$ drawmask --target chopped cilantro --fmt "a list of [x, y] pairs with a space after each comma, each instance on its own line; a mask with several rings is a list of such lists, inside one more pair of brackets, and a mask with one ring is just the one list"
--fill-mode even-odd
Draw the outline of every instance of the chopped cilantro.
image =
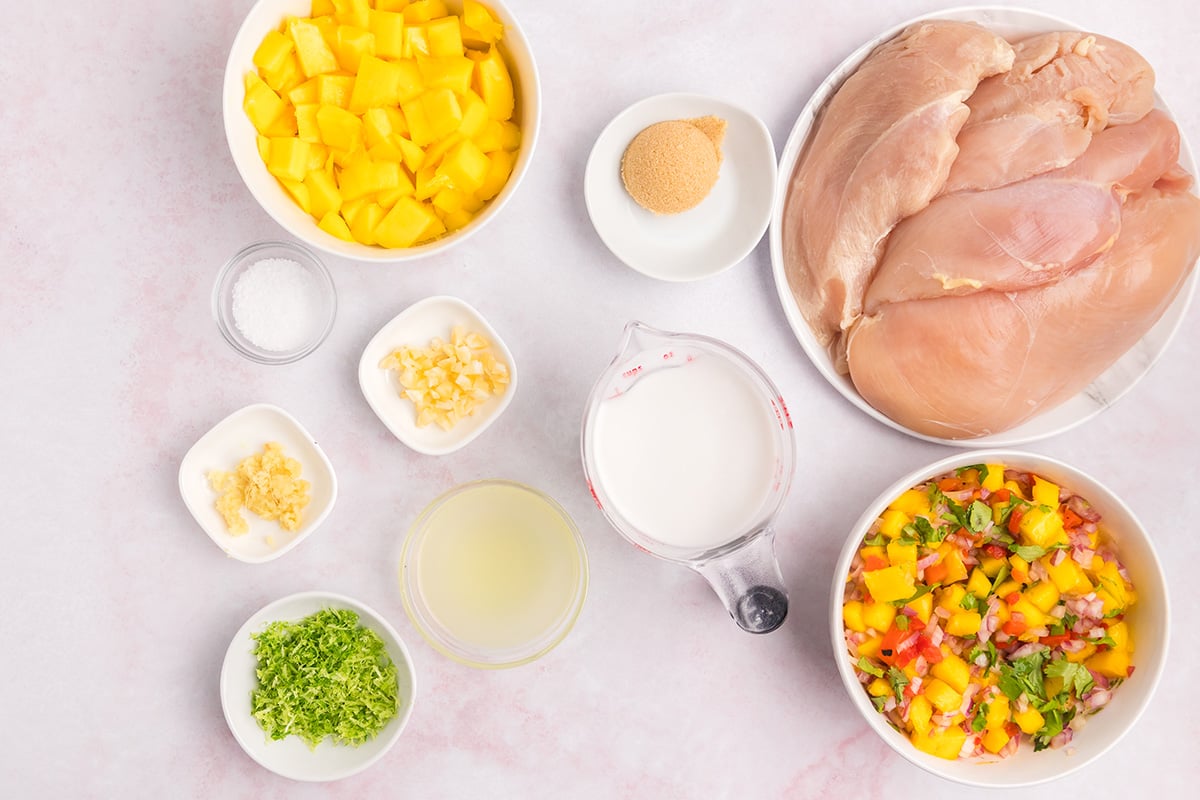
[[859, 658], [857, 665], [859, 669], [866, 673], [878, 678], [883, 677], [884, 673], [882, 669], [874, 665], [870, 660], [864, 656]]
[[1048, 664], [1045, 669], [1046, 677], [1057, 677], [1062, 679], [1064, 693], [1074, 688], [1076, 697], [1082, 697], [1093, 685], [1093, 680], [1089, 671], [1083, 664], [1070, 662], [1063, 657]]
[[912, 523], [904, 527], [903, 533], [906, 538], [911, 538], [914, 542], [921, 543], [940, 542], [944, 537], [944, 533], [939, 534], [927, 519], [921, 516], [917, 516]]
[[968, 513], [967, 526], [971, 531], [978, 533], [983, 531], [986, 527], [988, 523], [992, 521], [992, 510], [988, 505], [979, 500], [975, 500], [970, 504]]
[[972, 592], [967, 592], [961, 600], [959, 604], [961, 608], [970, 611], [975, 611], [979, 609], [980, 605], [978, 598]]
[[863, 541], [864, 546], [883, 546], [886, 541], [882, 533], [877, 533], [874, 537], [868, 538]]
[[901, 600], [891, 601], [891, 605], [900, 608], [913, 601], [941, 586], [941, 582], [929, 585], [918, 584], [913, 594], [909, 597]]
[[906, 614], [897, 614], [894, 620], [894, 623], [897, 629], [904, 631], [909, 628], [909, 620]]
[[872, 697], [871, 701], [877, 711], [882, 713], [887, 700], [887, 696], [880, 696], [878, 697]]
[[1062, 619], [1062, 623], [1065, 628], [1072, 628], [1078, 620], [1077, 616], [1067, 612]]
[[887, 673], [887, 678], [892, 687], [894, 695], [898, 698], [901, 697], [904, 689], [909, 683], [908, 677], [900, 670], [894, 667], [890, 667]]
[[1010, 573], [1010, 566], [1007, 560], [1005, 560], [998, 572], [992, 583], [991, 590], [993, 592], [1007, 579]]
[[1045, 691], [1042, 667], [1047, 655], [1048, 650], [1040, 650], [1006, 664], [1001, 664], [998, 685], [1004, 694], [1014, 701], [1023, 693], [1032, 699], [1045, 700]]
[[986, 726], [986, 715], [989, 709], [989, 705], [985, 704], [978, 708], [976, 714], [971, 723], [971, 730], [977, 733], [983, 730]]
[[980, 654], [988, 656], [988, 668], [992, 667], [998, 660], [998, 653], [994, 643], [989, 639], [986, 644], [986, 647], [979, 645], [974, 646], [968, 656], [967, 661], [973, 664]]
[[1009, 546], [1010, 552], [1027, 562], [1031, 562], [1043, 556], [1048, 552], [1046, 548], [1035, 545], [1016, 545], [1015, 543]]
[[961, 478], [967, 471], [974, 470], [978, 472], [978, 480], [980, 484], [987, 479], [989, 472], [986, 464], [974, 464], [955, 469], [956, 476]]
[[258, 685], [250, 697], [252, 714], [272, 739], [279, 740], [295, 733], [313, 749], [328, 736], [336, 744], [360, 745], [380, 732], [399, 709], [397, 672], [378, 634], [360, 625], [358, 616], [353, 610], [325, 608], [297, 622], [275, 621], [253, 636]]

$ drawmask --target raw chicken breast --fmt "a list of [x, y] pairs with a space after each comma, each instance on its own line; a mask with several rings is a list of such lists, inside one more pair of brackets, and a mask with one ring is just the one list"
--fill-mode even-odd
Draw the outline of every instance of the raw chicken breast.
[[830, 100], [792, 178], [782, 220], [783, 258], [790, 287], [802, 313], [823, 345], [829, 345], [858, 317], [865, 288], [874, 270], [880, 244], [897, 221], [924, 208], [941, 187], [958, 151], [954, 140], [968, 113], [964, 102], [982, 78], [1007, 70], [1012, 64], [1013, 50], [1005, 40], [973, 23], [931, 21], [914, 24], [873, 52]]
[[883, 304], [947, 295], [970, 294], [983, 290], [1016, 291], [1056, 280], [1085, 265], [1113, 245], [1121, 229], [1121, 203], [1127, 194], [1144, 190], [1178, 161], [1180, 139], [1176, 125], [1162, 111], [1153, 111], [1137, 122], [1104, 130], [1096, 135], [1090, 147], [1069, 166], [993, 190], [943, 195], [895, 227], [864, 300], [865, 314], [875, 313]]
[[1130, 46], [1102, 36], [1080, 32], [1052, 32], [1024, 39], [1015, 45], [1015, 59], [1011, 71], [984, 81], [967, 102], [971, 114], [958, 136], [959, 153], [943, 189], [945, 193], [1002, 186], [1070, 163], [1086, 149], [1093, 135], [1106, 127], [1131, 123], [1145, 115], [1154, 105], [1154, 73], [1148, 62]]
[[885, 305], [877, 315], [862, 318], [848, 336], [848, 358], [854, 385], [871, 405], [913, 431], [944, 438], [970, 438], [1007, 430], [1071, 398], [1118, 359], [1150, 329], [1172, 301], [1200, 254], [1200, 199], [1184, 191], [1175, 175], [1127, 200], [1122, 215], [1122, 231], [1113, 247], [1090, 265], [1046, 286], [1006, 293], [985, 291], [962, 297], [944, 297]]

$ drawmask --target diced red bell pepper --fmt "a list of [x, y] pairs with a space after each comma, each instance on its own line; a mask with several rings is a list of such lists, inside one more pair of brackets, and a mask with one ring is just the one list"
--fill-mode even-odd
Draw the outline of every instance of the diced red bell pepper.
[[1039, 642], [1052, 649], [1057, 647], [1063, 644], [1071, 638], [1070, 634], [1064, 633], [1040, 637]]
[[1010, 619], [1001, 626], [1001, 630], [1010, 636], [1018, 636], [1027, 630], [1027, 626], [1025, 623]]
[[988, 544], [983, 548], [989, 557], [996, 559], [1001, 559], [1006, 557], [1007, 551], [1001, 546], [997, 544]]
[[1079, 515], [1064, 506], [1061, 513], [1063, 518], [1064, 528], [1069, 531], [1082, 525], [1084, 521]]
[[865, 560], [864, 567], [864, 571], [873, 571], [885, 568], [889, 566], [889, 563], [887, 559], [879, 555], [871, 554]]
[[1002, 488], [991, 493], [989, 499], [1001, 504], [1006, 503], [1011, 499], [1011, 491], [1006, 488]]
[[938, 488], [943, 492], [959, 491], [963, 488], [963, 484], [962, 480], [956, 477], [948, 477], [941, 479], [938, 483]]
[[1007, 526], [1009, 532], [1014, 535], [1019, 532], [1021, 520], [1025, 514], [1025, 510], [1023, 506], [1017, 506], [1012, 509]]

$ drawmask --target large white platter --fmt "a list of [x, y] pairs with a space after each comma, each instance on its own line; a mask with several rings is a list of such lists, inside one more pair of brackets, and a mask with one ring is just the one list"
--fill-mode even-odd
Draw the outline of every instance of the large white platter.
[[[843, 83], [878, 45], [890, 39], [912, 23], [926, 18], [977, 22], [1009, 39], [1055, 30], [1082, 30], [1080, 25], [1044, 13], [1016, 8], [973, 6], [945, 10], [918, 17], [888, 29], [853, 52], [824, 81], [801, 112], [787, 140], [781, 156], [769, 234], [770, 251], [776, 286], [786, 317], [802, 348], [827, 381], [853, 404], [878, 421], [917, 438], [962, 447], [1002, 447], [1026, 443], [1057, 435], [1080, 425], [1107, 408], [1131, 390], [1161, 356], [1183, 320], [1197, 285], [1197, 274], [1194, 270], [1172, 304], [1153, 328], [1140, 341], [1077, 396], [1015, 428], [989, 436], [958, 440], [934, 437], [911, 430], [876, 410], [859, 394], [848, 375], [839, 374], [824, 347], [816, 339], [797, 306], [787, 280], [782, 257], [782, 215], [792, 176], [822, 109]], [[1192, 150], [1181, 132], [1180, 164], [1195, 176], [1196, 170]], [[1156, 92], [1156, 105], [1169, 113], [1169, 107]], [[1119, 38], [1121, 32], [1107, 32]]]

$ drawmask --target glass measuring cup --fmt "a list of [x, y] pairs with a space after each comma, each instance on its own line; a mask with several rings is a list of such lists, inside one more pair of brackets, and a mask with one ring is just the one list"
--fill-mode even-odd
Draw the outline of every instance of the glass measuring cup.
[[661, 331], [634, 320], [625, 327], [618, 352], [591, 392], [583, 419], [581, 446], [584, 473], [595, 502], [615, 529], [643, 552], [692, 568], [709, 582], [737, 624], [749, 633], [767, 633], [779, 627], [787, 614], [788, 599], [774, 551], [773, 522], [786, 497], [794, 470], [795, 448], [791, 421], [779, 390], [752, 360], [726, 343], [706, 336]]

